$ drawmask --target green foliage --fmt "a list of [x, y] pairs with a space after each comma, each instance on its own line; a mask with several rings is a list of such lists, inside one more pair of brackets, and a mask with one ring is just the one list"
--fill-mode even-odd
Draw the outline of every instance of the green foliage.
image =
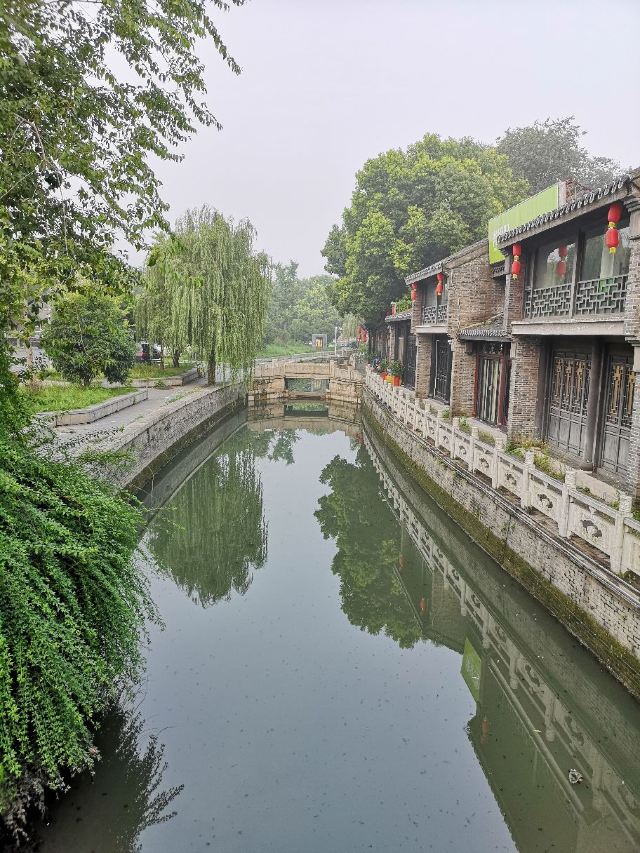
[[28, 411], [33, 413], [55, 411], [65, 411], [71, 409], [82, 408], [103, 402], [113, 397], [133, 391], [131, 387], [108, 388], [100, 387], [80, 387], [62, 385], [58, 386], [41, 386], [23, 385], [19, 389]]
[[63, 775], [93, 764], [91, 745], [95, 721], [123, 683], [136, 677], [141, 663], [140, 644], [143, 621], [153, 614], [145, 580], [132, 561], [140, 518], [138, 510], [74, 464], [58, 462], [35, 453], [25, 439], [0, 425], [0, 764], [5, 778], [0, 788], [1, 811], [6, 819], [13, 798], [27, 773], [55, 788], [63, 784]]
[[403, 364], [399, 361], [395, 360], [390, 363], [388, 371], [391, 375], [396, 376], [401, 378], [403, 374]]
[[507, 157], [514, 175], [527, 179], [532, 195], [557, 182], [572, 177], [584, 186], [596, 188], [612, 180], [621, 170], [619, 164], [609, 158], [591, 156], [581, 144], [581, 140], [586, 134], [575, 121], [574, 115], [556, 119], [547, 118], [544, 122], [536, 122], [530, 126], [509, 129], [497, 142], [497, 150]]
[[83, 293], [69, 293], [63, 296], [55, 303], [53, 315], [42, 336], [42, 346], [51, 359], [54, 367], [67, 380], [88, 386], [95, 377], [101, 373], [111, 382], [124, 382], [135, 358], [135, 345], [132, 332], [116, 299], [102, 294], [93, 288]]
[[[0, 325], [13, 324], [27, 333], [41, 300], [85, 270], [107, 284], [122, 275], [122, 265], [109, 252], [119, 234], [137, 246], [143, 245], [145, 229], [164, 226], [165, 205], [159, 197], [160, 183], [153, 170], [151, 161], [180, 159], [174, 148], [189, 138], [198, 124], [219, 124], [205, 103], [204, 67], [197, 54], [197, 43], [206, 38], [235, 73], [240, 70], [228, 53], [210, 13], [228, 8], [225, 0], [127, 0], [79, 3], [5, 0], [0, 5], [0, 155]], [[230, 0], [240, 6], [245, 0]]]
[[335, 539], [338, 550], [333, 560], [332, 571], [339, 577], [342, 608], [351, 623], [372, 634], [383, 633], [392, 638], [403, 648], [409, 648], [422, 638], [421, 624], [417, 623], [401, 579], [395, 569], [398, 565], [401, 546], [400, 529], [387, 504], [380, 495], [378, 477], [363, 446], [360, 446], [355, 464], [337, 456], [325, 467], [320, 478], [322, 483], [329, 487], [330, 492], [319, 499], [319, 508], [315, 513], [324, 537]]
[[158, 238], [149, 256], [143, 291], [136, 312], [145, 329], [155, 332], [175, 350], [182, 351], [191, 346], [207, 363], [210, 383], [215, 380], [216, 363], [226, 363], [234, 372], [250, 369], [262, 339], [271, 290], [270, 266], [266, 255], [254, 251], [255, 229], [246, 219], [236, 224], [204, 205], [199, 210], [190, 210], [177, 222], [174, 235]]
[[412, 304], [410, 294], [406, 294], [399, 298], [396, 302], [396, 310], [398, 313], [406, 311], [410, 309]]
[[330, 276], [322, 275], [304, 279], [298, 278], [297, 265], [294, 261], [286, 265], [277, 264], [274, 269], [272, 297], [265, 325], [265, 344], [278, 343], [283, 344], [292, 340], [308, 343], [313, 334], [327, 334], [329, 339], [333, 339], [335, 326], [343, 325], [340, 315], [331, 302], [329, 288], [334, 282]]
[[222, 599], [229, 599], [233, 591], [244, 595], [252, 582], [253, 572], [265, 563], [267, 552], [267, 529], [263, 514], [262, 485], [253, 454], [245, 448], [245, 433], [241, 432], [228, 439], [219, 451], [201, 467], [184, 483], [167, 508], [153, 519], [148, 532], [148, 546], [161, 568], [172, 576], [176, 582], [205, 608]]
[[470, 242], [485, 237], [488, 218], [526, 197], [528, 190], [526, 182], [513, 176], [506, 157], [492, 147], [475, 142], [469, 138], [444, 140], [434, 134], [429, 134], [406, 150], [392, 150], [366, 162], [356, 177], [356, 187], [349, 207], [344, 210], [341, 225], [333, 227], [323, 249], [327, 271], [339, 277], [330, 287], [331, 298], [340, 313], [351, 312], [372, 326], [379, 323], [390, 303], [406, 293], [404, 276], [460, 249]]

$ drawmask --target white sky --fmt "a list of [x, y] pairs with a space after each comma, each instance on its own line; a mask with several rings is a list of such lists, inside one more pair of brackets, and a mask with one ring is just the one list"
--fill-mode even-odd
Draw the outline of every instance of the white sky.
[[588, 134], [583, 141], [592, 153], [611, 156], [625, 167], [640, 165], [640, 2], [636, 0], [528, 0], [251, 0], [244, 6], [216, 16], [224, 40], [244, 72], [236, 78], [212, 51], [202, 59], [207, 63], [208, 99], [224, 130], [202, 129], [183, 150], [184, 162], [159, 166], [172, 223], [186, 208], [207, 203], [236, 218], [248, 217], [258, 229], [258, 245], [278, 261], [297, 260], [304, 276], [323, 272], [321, 249], [331, 225], [338, 221], [353, 189], [355, 173], [366, 159], [392, 147], [405, 147], [429, 131], [452, 137], [468, 135], [490, 143], [506, 129], [546, 118], [573, 115]]

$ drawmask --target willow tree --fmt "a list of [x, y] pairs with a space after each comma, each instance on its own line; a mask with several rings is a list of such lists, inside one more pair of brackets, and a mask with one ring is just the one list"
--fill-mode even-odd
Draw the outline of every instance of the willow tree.
[[162, 282], [166, 299], [154, 302], [151, 298], [146, 308], [147, 322], [152, 323], [154, 310], [159, 314], [169, 307], [170, 317], [167, 334], [173, 346], [181, 350], [191, 345], [207, 364], [210, 384], [215, 382], [215, 370], [218, 363], [228, 364], [234, 374], [250, 369], [263, 338], [264, 322], [271, 294], [271, 279], [270, 264], [267, 255], [254, 251], [256, 231], [248, 220], [233, 222], [207, 206], [198, 209], [189, 211], [178, 221], [172, 238], [156, 244], [149, 260], [160, 269], [151, 282]]

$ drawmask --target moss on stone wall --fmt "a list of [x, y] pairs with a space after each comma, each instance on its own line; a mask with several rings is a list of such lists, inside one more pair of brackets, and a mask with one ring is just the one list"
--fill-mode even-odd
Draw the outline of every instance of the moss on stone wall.
[[[640, 661], [608, 633], [592, 616], [547, 580], [522, 557], [506, 544], [508, 529], [502, 531], [504, 539], [500, 538], [482, 523], [479, 518], [456, 501], [452, 495], [415, 463], [383, 427], [372, 407], [365, 399], [363, 406], [365, 424], [389, 449], [393, 455], [416, 483], [429, 494], [432, 499], [492, 557], [581, 642], [585, 645], [614, 676], [623, 683], [636, 699], [640, 699]], [[444, 469], [446, 464], [433, 453], [433, 461]], [[514, 514], [508, 523], [519, 523]]]

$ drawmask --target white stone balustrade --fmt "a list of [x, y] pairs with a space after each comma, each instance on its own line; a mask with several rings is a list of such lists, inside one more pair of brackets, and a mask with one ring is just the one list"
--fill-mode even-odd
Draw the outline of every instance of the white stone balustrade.
[[621, 494], [617, 505], [611, 505], [578, 489], [574, 469], [566, 469], [563, 481], [535, 467], [535, 451], [527, 451], [523, 460], [505, 452], [505, 436], [492, 436], [495, 443], [488, 442], [478, 427], [456, 417], [449, 419], [446, 407], [433, 401], [418, 400], [412, 390], [393, 386], [368, 367], [366, 373], [365, 386], [403, 423], [437, 449], [448, 454], [451, 459], [464, 464], [470, 473], [481, 476], [496, 490], [502, 490], [517, 499], [521, 507], [529, 512], [537, 511], [556, 524], [558, 535], [564, 538], [576, 537], [599, 550], [610, 562], [610, 569], [618, 575], [631, 570], [640, 576], [640, 523], [633, 518], [631, 496]]

